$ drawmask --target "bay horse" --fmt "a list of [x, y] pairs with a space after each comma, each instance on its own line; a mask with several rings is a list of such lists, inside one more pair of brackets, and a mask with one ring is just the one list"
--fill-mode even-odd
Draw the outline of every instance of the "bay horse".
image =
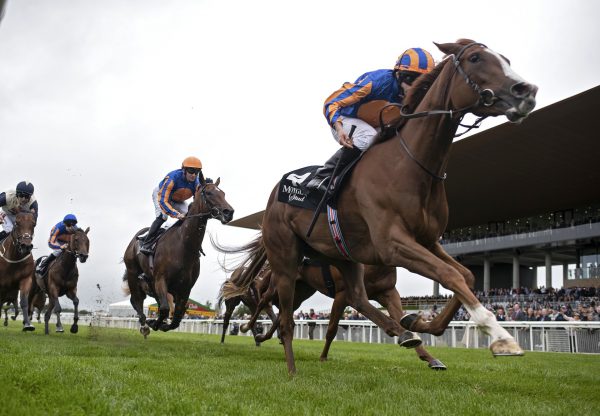
[[[309, 298], [317, 291], [326, 296], [334, 298], [327, 331], [325, 345], [320, 357], [320, 361], [326, 361], [330, 347], [337, 334], [339, 323], [347, 306], [352, 306], [352, 300], [348, 297], [342, 276], [339, 270], [327, 264], [319, 264], [304, 261], [297, 276], [293, 306], [294, 310], [298, 309], [303, 302]], [[404, 314], [400, 295], [395, 287], [397, 279], [395, 267], [365, 265], [364, 272], [364, 282], [368, 299], [377, 301], [388, 310], [390, 317], [399, 323]], [[246, 303], [249, 308], [255, 312], [248, 323], [239, 327], [243, 332], [252, 329], [261, 309], [270, 302], [279, 305], [276, 289], [271, 284], [271, 271], [267, 268], [259, 288], [258, 293], [261, 297], [259, 301], [254, 301], [253, 307]], [[398, 344], [407, 348], [414, 348], [419, 359], [428, 362], [428, 367], [437, 370], [445, 370], [446, 366], [439, 360], [430, 355], [422, 345], [421, 339], [415, 334], [401, 328], [402, 333], [398, 338]], [[274, 332], [279, 326], [278, 316], [270, 329], [266, 334], [255, 335], [255, 339], [259, 343], [271, 338]], [[235, 293], [235, 289], [239, 276], [232, 276], [230, 282], [231, 288], [230, 293]], [[235, 297], [225, 300], [228, 310], [230, 306], [229, 301]]]
[[[233, 271], [229, 279], [224, 282], [220, 289], [217, 301], [217, 310], [219, 311], [225, 302], [225, 312], [223, 318], [223, 324], [221, 340], [222, 345], [224, 342], [226, 333], [232, 316], [237, 306], [242, 303], [249, 308], [253, 315], [258, 315], [264, 310], [274, 324], [278, 319], [270, 304], [266, 304], [258, 310], [258, 303], [262, 293], [266, 290], [270, 283], [270, 279], [264, 279], [264, 273], [259, 273], [250, 287], [243, 293], [239, 293], [236, 283], [244, 270], [244, 267], [239, 267]], [[256, 342], [256, 346], [260, 346], [261, 342], [256, 339], [259, 334], [255, 326], [251, 327]], [[237, 292], [232, 295], [232, 291]]]
[[[199, 276], [200, 268], [200, 254], [208, 220], [212, 218], [220, 220], [222, 224], [228, 223], [233, 217], [234, 210], [225, 199], [225, 193], [219, 188], [220, 178], [214, 183], [202, 181], [195, 191], [194, 198], [184, 219], [177, 222], [165, 232], [158, 242], [154, 256], [150, 257], [139, 252], [138, 236], [146, 232], [147, 228], [138, 231], [129, 244], [124, 255], [126, 270], [123, 277], [125, 292], [131, 295], [130, 301], [138, 316], [140, 324], [140, 331], [145, 338], [150, 333], [149, 329], [167, 331], [178, 328], [184, 315], [190, 292]], [[158, 319], [147, 319], [143, 309], [143, 302], [147, 295], [155, 298], [159, 305]], [[169, 292], [173, 297], [175, 309], [171, 323], [165, 322], [169, 315], [169, 307], [168, 296]], [[148, 276], [149, 280], [144, 279], [142, 275]]]
[[3, 325], [8, 327], [8, 313], [9, 305], [12, 305], [14, 310], [14, 315], [10, 317], [13, 321], [17, 318], [19, 313], [18, 304], [18, 290], [14, 290], [7, 293], [4, 293], [3, 297], [0, 297], [0, 306], [4, 311], [4, 315], [5, 317]]
[[[67, 247], [60, 256], [49, 265], [45, 276], [37, 278], [44, 278], [45, 294], [35, 279], [29, 297], [29, 306], [28, 315], [32, 318], [34, 306], [45, 301], [46, 293], [48, 297], [48, 305], [44, 315], [45, 335], [49, 335], [49, 321], [51, 316], [54, 312], [57, 320], [56, 327], [56, 332], [64, 332], [60, 317], [62, 309], [58, 298], [65, 295], [73, 302], [74, 310], [73, 323], [70, 328], [70, 332], [74, 334], [78, 332], [78, 323], [79, 317], [78, 310], [79, 300], [77, 296], [77, 287], [79, 275], [77, 264], [78, 258], [81, 263], [85, 263], [89, 256], [89, 240], [88, 235], [90, 227], [85, 230], [77, 229], [74, 233], [69, 235], [67, 241]], [[42, 261], [43, 257], [36, 259], [36, 266]]]
[[[0, 299], [8, 299], [16, 293], [16, 291], [20, 291], [20, 306], [23, 311], [28, 311], [28, 296], [32, 285], [34, 270], [34, 262], [31, 253], [33, 247], [32, 243], [36, 221], [33, 213], [28, 211], [21, 211], [15, 215], [15, 224], [13, 229], [0, 245]], [[35, 327], [31, 323], [28, 313], [23, 313], [23, 331], [34, 331]]]
[[[401, 110], [403, 117], [381, 133], [356, 165], [337, 197], [338, 219], [347, 250], [341, 252], [331, 236], [326, 215], [320, 215], [310, 236], [305, 235], [314, 213], [278, 201], [276, 186], [270, 195], [262, 222], [262, 241], [255, 251], [249, 253], [253, 266], [269, 261], [280, 304], [281, 330], [288, 372], [293, 375], [296, 371], [292, 344], [293, 306], [295, 282], [298, 268], [305, 256], [320, 259], [336, 267], [342, 274], [348, 295], [356, 309], [391, 336], [400, 336], [402, 324], [408, 330], [439, 335], [443, 332], [462, 303], [479, 328], [491, 337], [490, 349], [494, 355], [522, 355], [523, 351], [513, 338], [479, 302], [471, 290], [474, 286], [474, 275], [444, 251], [439, 240], [447, 225], [448, 207], [444, 184], [445, 171], [452, 142], [465, 114], [472, 113], [482, 117], [504, 115], [512, 122], [521, 122], [534, 109], [537, 87], [526, 82], [512, 70], [507, 59], [480, 43], [462, 39], [454, 43], [435, 44], [447, 57], [428, 74], [420, 76], [409, 91]], [[456, 294], [434, 321], [426, 322], [419, 317], [410, 317], [399, 324], [369, 303], [363, 280], [363, 264], [403, 267], [412, 272], [430, 278]], [[246, 277], [248, 282], [253, 278], [249, 273]]]

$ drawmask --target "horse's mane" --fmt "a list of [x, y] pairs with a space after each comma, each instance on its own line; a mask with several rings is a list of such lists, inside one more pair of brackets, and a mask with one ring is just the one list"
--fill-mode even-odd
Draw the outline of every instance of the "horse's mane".
[[[433, 68], [432, 72], [419, 76], [411, 87], [407, 92], [403, 102], [402, 108], [403, 112], [409, 113], [413, 112], [421, 102], [429, 90], [431, 86], [445, 67], [449, 60], [445, 59]], [[395, 136], [397, 132], [401, 129], [408, 119], [400, 116], [375, 136], [373, 145], [386, 141]]]
[[[422, 75], [417, 78], [411, 88], [407, 92], [403, 102], [402, 109], [405, 113], [410, 113], [414, 112], [423, 99], [433, 83], [451, 59], [447, 59], [449, 55], [445, 55], [442, 60], [431, 72]], [[395, 136], [398, 131], [403, 127], [407, 120], [406, 118], [400, 116], [375, 136], [373, 144], [381, 143]], [[458, 40], [454, 43], [464, 46], [476, 42], [470, 39], [463, 38]]]

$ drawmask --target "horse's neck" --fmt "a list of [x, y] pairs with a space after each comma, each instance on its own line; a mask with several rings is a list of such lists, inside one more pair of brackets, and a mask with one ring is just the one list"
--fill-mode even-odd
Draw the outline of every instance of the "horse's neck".
[[[59, 258], [57, 261], [58, 264], [60, 262], [66, 271], [68, 271], [73, 267], [75, 266], [76, 262], [76, 256], [71, 252], [64, 252]], [[68, 249], [71, 250], [71, 248]]]
[[[459, 115], [444, 115], [433, 115], [409, 120], [401, 130], [400, 135], [405, 141], [411, 152], [417, 160], [437, 175], [443, 175], [447, 162], [451, 145], [459, 123]], [[446, 65], [435, 81], [426, 95], [416, 108], [415, 113], [431, 110], [448, 110], [452, 108], [451, 98], [448, 93], [454, 69], [452, 65]]]
[[[207, 224], [206, 219], [200, 216], [192, 217], [185, 220], [178, 229], [179, 237], [184, 246], [189, 249], [190, 252], [195, 252], [196, 255], [203, 242]], [[199, 214], [199, 212], [190, 212], [191, 215]]]

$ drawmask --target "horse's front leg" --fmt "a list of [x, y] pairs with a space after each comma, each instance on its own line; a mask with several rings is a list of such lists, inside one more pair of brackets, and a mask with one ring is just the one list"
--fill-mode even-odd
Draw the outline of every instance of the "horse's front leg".
[[226, 300], [225, 301], [226, 310], [223, 319], [223, 324], [221, 340], [221, 344], [223, 344], [225, 339], [227, 328], [228, 330], [229, 323], [236, 306], [241, 302], [241, 297], [237, 296]]
[[339, 262], [334, 265], [340, 270], [345, 284], [346, 298], [350, 305], [363, 315], [369, 319], [388, 334], [390, 336], [400, 336], [404, 331], [399, 323], [396, 322], [388, 316], [383, 313], [369, 302], [364, 283], [364, 265], [359, 263], [343, 262]]
[[[408, 348], [415, 348], [415, 351], [420, 360], [429, 362], [428, 363], [429, 368], [436, 370], [445, 370], [448, 368], [440, 361], [429, 354], [422, 344], [422, 340], [415, 334], [410, 331], [406, 331], [399, 337], [398, 341], [399, 345]], [[389, 314], [395, 321], [399, 322], [404, 315], [400, 295], [395, 287], [388, 290], [384, 290], [373, 298], [387, 309]]]
[[74, 313], [73, 324], [71, 325], [70, 332], [74, 334], [78, 332], [78, 318], [79, 320], [78, 311], [79, 300], [76, 295], [77, 289], [75, 288], [66, 293], [67, 297], [72, 300], [74, 308]]
[[326, 341], [322, 352], [320, 358], [321, 361], [327, 361], [328, 357], [328, 353], [331, 345], [337, 334], [338, 329], [340, 320], [347, 305], [345, 301], [345, 295], [343, 291], [339, 291], [336, 295], [332, 306], [328, 325], [326, 335]]
[[4, 313], [5, 317], [4, 322], [4, 326], [8, 326], [8, 308], [6, 308], [5, 310], [4, 308]]
[[56, 297], [50, 293], [48, 293], [48, 307], [44, 315], [44, 324], [45, 328], [44, 331], [45, 335], [49, 335], [49, 321], [54, 309], [57, 302], [57, 297]]
[[482, 306], [471, 290], [474, 278], [470, 272], [463, 276], [464, 267], [456, 264], [456, 261], [446, 254], [440, 244], [436, 243], [430, 251], [413, 240], [408, 239], [396, 240], [394, 244], [388, 244], [386, 253], [389, 257], [383, 257], [386, 263], [399, 265], [405, 267], [411, 272], [425, 276], [440, 283], [443, 287], [453, 292], [458, 300], [450, 303], [449, 312], [442, 311], [442, 317], [437, 320], [443, 324], [449, 322], [452, 309], [459, 305], [455, 302], [462, 302], [465, 308], [469, 312], [472, 321], [476, 323], [479, 329], [491, 337], [490, 348], [494, 356], [501, 355], [523, 355], [523, 351], [506, 329], [499, 325], [494, 315]]
[[[20, 295], [20, 306], [23, 311], [28, 311], [29, 309], [28, 299], [32, 284], [33, 277], [29, 277], [21, 280], [19, 285]], [[23, 331], [34, 331], [35, 327], [31, 324], [28, 313], [23, 313]]]
[[155, 331], [160, 329], [163, 324], [167, 319], [169, 315], [169, 304], [167, 295], [168, 293], [165, 276], [160, 273], [155, 273], [155, 289], [156, 299], [159, 305], [159, 312], [158, 316], [156, 320], [148, 320], [148, 325]]
[[189, 298], [189, 291], [175, 297], [173, 317], [170, 324], [164, 323], [162, 324], [160, 329], [164, 331], [172, 330], [178, 328], [187, 308], [187, 302]]
[[253, 328], [257, 321], [260, 316], [261, 311], [270, 304], [276, 292], [274, 285], [270, 284], [267, 289], [261, 296], [259, 301], [253, 314], [248, 322], [240, 326], [240, 330], [244, 333]]

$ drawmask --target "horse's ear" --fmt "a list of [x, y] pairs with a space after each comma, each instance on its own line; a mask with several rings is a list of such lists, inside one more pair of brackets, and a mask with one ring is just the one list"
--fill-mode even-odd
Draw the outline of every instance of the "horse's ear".
[[218, 178], [214, 184], [218, 187], [220, 183], [220, 177], [218, 177]]
[[447, 43], [439, 44], [435, 42], [433, 42], [438, 48], [441, 51], [446, 55], [452, 55], [452, 54], [456, 55], [460, 50], [462, 46], [458, 44], [454, 43]]
[[89, 228], [88, 226], [84, 232], [86, 235], [87, 235], [90, 230], [90, 226]]

